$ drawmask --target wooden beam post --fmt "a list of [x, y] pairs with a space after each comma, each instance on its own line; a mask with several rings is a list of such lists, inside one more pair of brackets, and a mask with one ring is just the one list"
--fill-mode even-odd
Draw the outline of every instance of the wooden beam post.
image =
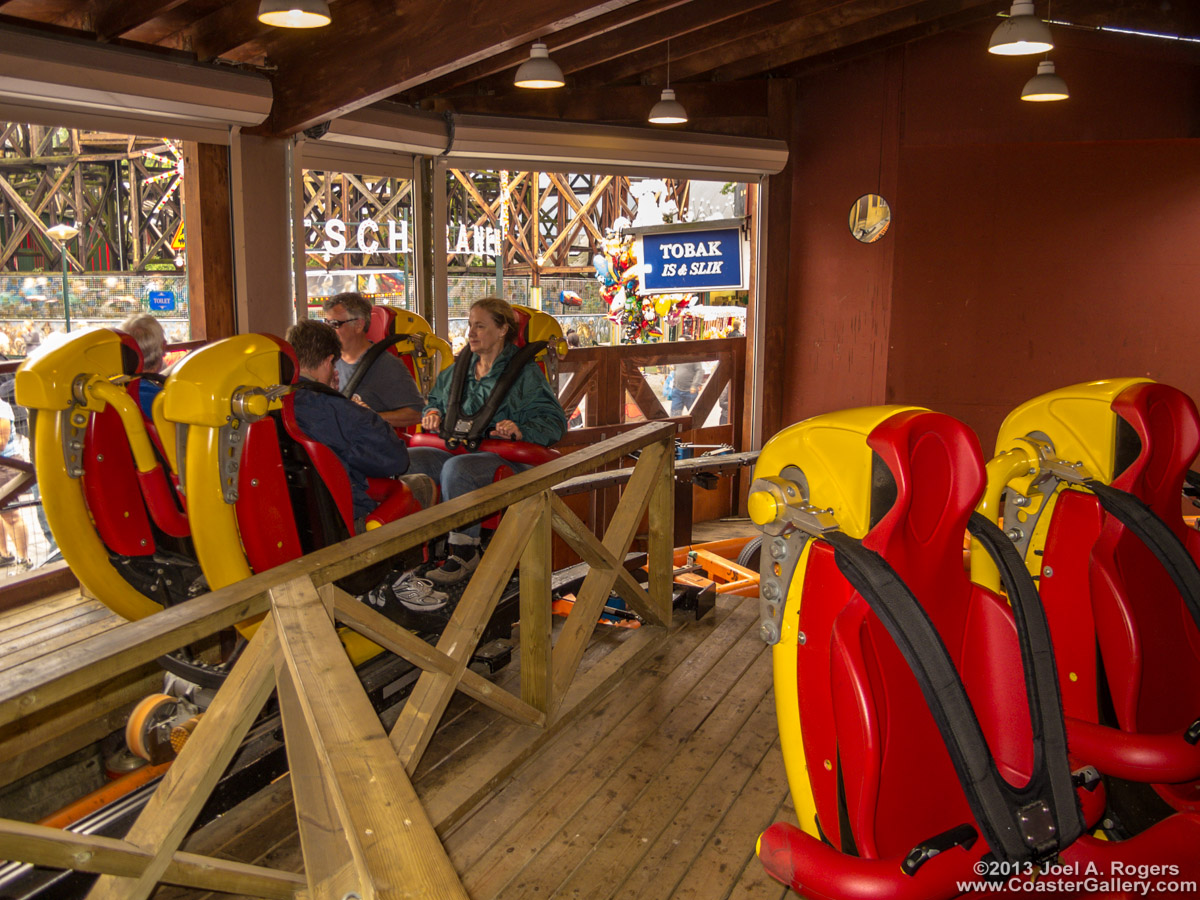
[[215, 341], [232, 335], [236, 332], [233, 287], [234, 283], [232, 249], [229, 151], [225, 146], [184, 142], [183, 202], [186, 246], [191, 339]]
[[237, 320], [238, 333], [263, 332], [282, 336], [293, 320], [293, 308], [290, 289], [291, 275], [288, 217], [289, 195], [286, 140], [244, 134], [235, 128], [231, 147], [232, 211]]
[[551, 632], [552, 622], [550, 603], [552, 564], [552, 534], [550, 508], [555, 498], [547, 491], [537, 498], [536, 518], [527, 525], [531, 533], [520, 562], [520, 659], [522, 700], [546, 714], [553, 708], [551, 656], [552, 652]]
[[[297, 803], [297, 811], [317, 809], [324, 818], [333, 812], [341, 834], [319, 838], [325, 861], [318, 871], [307, 870], [311, 898], [341, 898], [352, 888], [363, 898], [445, 900], [469, 900], [403, 767], [398, 760], [342, 646], [327, 610], [310, 579], [302, 576], [271, 590], [273, 613], [278, 625], [282, 683], [287, 696], [294, 684], [294, 695], [288, 696], [283, 711], [289, 739], [300, 729], [309, 736], [303, 753], [313, 775], [301, 782], [308, 799]], [[335, 853], [332, 846], [338, 837], [349, 852]], [[310, 825], [325, 827], [325, 820]]]
[[152, 853], [153, 857], [136, 879], [109, 875], [101, 876], [88, 895], [89, 900], [142, 900], [149, 897], [166, 870], [191, 826], [274, 687], [271, 653], [276, 628], [269, 617], [260, 626], [171, 768], [165, 774], [157, 789], [126, 837], [126, 842], [141, 850]]

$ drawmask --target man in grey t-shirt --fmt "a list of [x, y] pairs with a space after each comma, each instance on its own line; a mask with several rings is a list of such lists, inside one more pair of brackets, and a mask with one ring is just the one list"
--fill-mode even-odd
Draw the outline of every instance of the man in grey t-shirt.
[[[390, 425], [400, 428], [419, 423], [424, 402], [412, 377], [403, 363], [387, 351], [377, 356], [354, 390], [351, 399], [374, 410]], [[334, 362], [340, 385], [347, 385], [356, 372], [372, 342], [367, 338], [372, 306], [360, 293], [349, 292], [336, 295], [323, 303], [325, 322], [337, 330], [342, 350], [341, 358]]]

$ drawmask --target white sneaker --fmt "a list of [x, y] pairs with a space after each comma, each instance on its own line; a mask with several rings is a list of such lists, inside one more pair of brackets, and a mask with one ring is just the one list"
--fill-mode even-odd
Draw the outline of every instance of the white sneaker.
[[418, 577], [414, 572], [408, 572], [392, 584], [392, 592], [401, 604], [413, 612], [427, 612], [440, 609], [445, 606], [449, 599], [446, 593], [436, 590], [432, 581], [427, 578]]

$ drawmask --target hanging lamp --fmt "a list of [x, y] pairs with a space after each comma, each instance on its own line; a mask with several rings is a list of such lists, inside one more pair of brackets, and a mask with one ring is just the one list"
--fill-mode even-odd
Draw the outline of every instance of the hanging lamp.
[[277, 27], [292, 28], [311, 28], [322, 27], [330, 24], [331, 19], [329, 7], [326, 0], [261, 0], [257, 17], [260, 22]]
[[1008, 17], [996, 27], [989, 41], [988, 52], [999, 55], [1029, 55], [1047, 52], [1054, 47], [1049, 27], [1045, 22], [1034, 14], [1034, 5], [1032, 0], [1014, 0]]
[[533, 44], [530, 51], [530, 58], [520, 65], [514, 77], [514, 85], [521, 88], [538, 89], [547, 89], [564, 87], [565, 81], [561, 68], [549, 58], [547, 45], [540, 41]]
[[1063, 78], [1056, 73], [1054, 62], [1047, 59], [1039, 62], [1037, 73], [1027, 81], [1022, 91], [1021, 99], [1026, 101], [1043, 102], [1064, 100], [1069, 98], [1069, 91], [1066, 83]]
[[[648, 118], [650, 123], [657, 124], [683, 124], [689, 120], [685, 108], [676, 100], [675, 91], [668, 86], [663, 89], [659, 100], [652, 108]], [[670, 48], [668, 39], [667, 46], [667, 84], [670, 85]]]

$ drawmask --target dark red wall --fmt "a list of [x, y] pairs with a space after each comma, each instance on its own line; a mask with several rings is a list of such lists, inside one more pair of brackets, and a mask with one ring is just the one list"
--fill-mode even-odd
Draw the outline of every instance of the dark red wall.
[[[985, 53], [987, 30], [942, 35], [801, 81], [797, 109], [802, 135], [794, 148], [791, 269], [785, 424], [821, 411], [882, 402], [923, 404], [958, 416], [979, 432], [986, 450], [1004, 413], [1032, 395], [1084, 379], [1147, 374], [1200, 396], [1200, 313], [1200, 140], [1196, 140], [1200, 70], [1167, 43], [1079, 32], [1061, 35], [1054, 57], [1073, 94], [1065, 104], [1026, 104], [1017, 99], [1037, 60], [996, 59]], [[896, 215], [889, 235], [875, 245], [858, 245], [847, 232], [846, 217], [852, 200], [879, 185]]]

